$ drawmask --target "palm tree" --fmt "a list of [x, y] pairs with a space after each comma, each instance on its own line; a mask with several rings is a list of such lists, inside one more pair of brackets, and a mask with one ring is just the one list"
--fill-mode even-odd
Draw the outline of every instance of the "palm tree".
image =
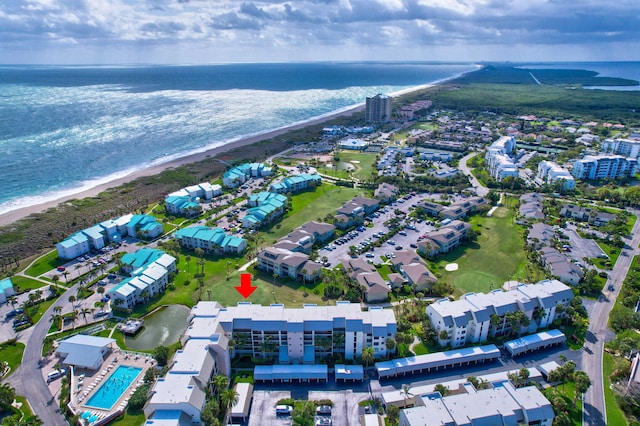
[[375, 361], [375, 353], [373, 348], [371, 347], [364, 347], [361, 354], [362, 361], [365, 365], [365, 367], [367, 367]]
[[83, 316], [83, 320], [84, 318], [86, 325], [88, 322], [86, 317], [88, 313], [89, 314], [93, 313], [93, 309], [87, 308], [83, 308], [80, 310], [80, 314]]
[[106, 291], [104, 286], [98, 286], [96, 290], [98, 294], [102, 297]]
[[72, 309], [74, 308], [74, 304], [76, 300], [76, 297], [72, 295], [68, 297], [68, 301], [71, 303], [72, 307]]
[[231, 408], [236, 405], [239, 399], [239, 394], [233, 389], [230, 388], [223, 391], [220, 396], [221, 403], [225, 410], [225, 412]]
[[411, 385], [405, 384], [402, 385], [402, 389], [400, 392], [404, 400], [404, 408], [406, 408], [408, 404], [407, 405], [407, 400], [414, 395], [410, 392], [411, 390]]
[[394, 338], [388, 337], [385, 344], [389, 355], [390, 355], [395, 351], [397, 344], [396, 340]]
[[586, 372], [582, 371], [575, 371], [573, 377], [575, 384], [575, 392], [573, 402], [575, 405], [578, 396], [586, 392], [591, 385], [592, 384], [590, 379]]
[[212, 378], [211, 383], [214, 388], [215, 392], [219, 394], [223, 392], [224, 390], [228, 388], [229, 384], [229, 378], [224, 375], [220, 374], [216, 375]]
[[65, 282], [67, 285], [69, 281], [68, 280], [69, 272], [65, 270], [62, 274], [65, 278]]
[[71, 322], [73, 326], [74, 331], [75, 329], [75, 321], [77, 320], [78, 316], [78, 312], [79, 311], [75, 310], [66, 315], [68, 316], [67, 317]]
[[13, 295], [6, 300], [11, 304], [11, 305], [14, 310], [15, 310], [15, 305], [19, 303], [18, 302], [17, 296]]

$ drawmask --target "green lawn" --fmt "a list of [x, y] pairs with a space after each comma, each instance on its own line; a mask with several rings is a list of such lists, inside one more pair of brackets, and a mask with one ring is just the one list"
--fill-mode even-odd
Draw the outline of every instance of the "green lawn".
[[[500, 207], [494, 213], [492, 217], [480, 216], [473, 217], [470, 222], [474, 224], [474, 229], [480, 232], [476, 243], [466, 244], [438, 257], [435, 263], [435, 271], [441, 275], [441, 279], [455, 286], [461, 293], [472, 292], [487, 292], [491, 290], [500, 288], [505, 281], [515, 279], [534, 283], [545, 276], [537, 265], [530, 264], [524, 251], [521, 230], [513, 222], [513, 210], [506, 207]], [[458, 263], [458, 271], [447, 272], [444, 267], [449, 263]]]
[[[557, 392], [557, 397], [562, 397], [570, 408], [568, 413], [572, 425], [577, 426], [582, 426], [582, 403], [581, 398], [578, 397], [574, 405], [573, 400], [575, 393], [575, 385], [572, 381], [567, 383], [543, 390], [543, 393], [550, 402], [556, 397], [556, 390]], [[611, 423], [613, 425], [617, 423]]]
[[144, 424], [145, 418], [144, 412], [140, 411], [134, 411], [129, 409], [125, 412], [124, 416], [120, 417], [116, 420], [109, 424], [117, 426], [138, 426]]
[[26, 277], [22, 276], [14, 276], [10, 278], [14, 285], [19, 287], [23, 290], [31, 289], [35, 289], [43, 287], [48, 286], [48, 284]]
[[58, 258], [57, 250], [54, 250], [36, 260], [25, 272], [25, 274], [35, 277], [37, 277], [43, 274], [64, 264], [66, 262], [63, 260]]
[[299, 226], [309, 221], [315, 221], [323, 218], [328, 214], [335, 214], [336, 209], [349, 200], [358, 195], [362, 195], [362, 191], [357, 189], [337, 186], [324, 183], [312, 191], [303, 192], [292, 196], [291, 210], [281, 222], [272, 226], [268, 229], [257, 234], [265, 238], [265, 243], [270, 244], [277, 239], [287, 234]]
[[25, 347], [24, 343], [18, 342], [12, 344], [6, 343], [0, 345], [0, 360], [8, 362], [10, 369], [9, 375], [20, 365]]
[[[601, 241], [596, 241], [600, 247], [609, 257], [612, 266], [614, 266], [621, 252], [620, 248], [615, 247], [605, 242]], [[596, 265], [606, 269], [611, 269], [611, 267], [606, 267], [602, 265], [608, 261], [605, 259], [592, 259]], [[604, 261], [604, 263], [600, 263]]]
[[371, 178], [372, 170], [376, 170], [373, 166], [376, 158], [376, 154], [368, 153], [363, 153], [351, 151], [340, 151], [339, 155], [340, 163], [349, 164], [355, 168], [355, 170], [352, 174], [353, 177], [360, 180], [367, 180]]
[[42, 317], [46, 311], [57, 299], [53, 298], [55, 299], [46, 300], [36, 305], [32, 306], [28, 308], [28, 312], [33, 321], [34, 324], [38, 322]]
[[614, 356], [604, 351], [603, 358], [603, 370], [604, 390], [607, 424], [612, 425], [627, 425], [628, 423], [623, 412], [619, 407], [616, 402], [614, 393], [610, 386], [611, 384], [610, 375], [616, 370]]

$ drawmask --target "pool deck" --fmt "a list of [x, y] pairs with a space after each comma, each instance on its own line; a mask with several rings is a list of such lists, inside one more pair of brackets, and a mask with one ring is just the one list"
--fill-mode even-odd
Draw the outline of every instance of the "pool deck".
[[[149, 355], [115, 349], [105, 360], [98, 370], [89, 370], [81, 368], [73, 368], [71, 379], [71, 401], [70, 408], [76, 413], [81, 414], [86, 411], [98, 418], [90, 425], [105, 424], [125, 410], [129, 399], [138, 387], [143, 384], [143, 379], [145, 371], [156, 364], [155, 360]], [[124, 366], [137, 367], [142, 369], [136, 379], [131, 383], [114, 404], [110, 411], [84, 405], [100, 387], [103, 382], [107, 380], [120, 365]]]

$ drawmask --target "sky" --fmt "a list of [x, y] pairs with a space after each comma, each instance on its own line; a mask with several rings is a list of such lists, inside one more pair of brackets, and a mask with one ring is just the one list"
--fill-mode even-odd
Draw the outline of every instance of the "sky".
[[0, 64], [182, 64], [205, 63], [392, 60], [405, 61], [618, 61], [640, 60], [640, 1], [634, 0], [252, 0], [0, 0]]

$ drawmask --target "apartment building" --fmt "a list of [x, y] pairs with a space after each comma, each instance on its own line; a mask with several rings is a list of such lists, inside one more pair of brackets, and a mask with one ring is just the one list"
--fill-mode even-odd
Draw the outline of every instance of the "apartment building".
[[366, 216], [374, 212], [378, 209], [380, 201], [376, 199], [372, 199], [360, 196], [357, 196], [352, 199], [336, 210], [336, 214], [334, 217], [334, 224], [340, 229], [346, 229], [352, 226], [363, 223]]
[[538, 165], [538, 173], [536, 177], [547, 184], [552, 186], [558, 184], [565, 190], [571, 190], [575, 189], [575, 180], [568, 170], [550, 161], [543, 160]]
[[308, 174], [305, 173], [289, 177], [288, 177], [277, 183], [272, 184], [270, 187], [270, 192], [279, 194], [296, 193], [310, 188], [314, 188], [321, 184], [321, 177], [317, 174]]
[[392, 98], [383, 94], [378, 94], [374, 96], [366, 98], [365, 111], [365, 120], [368, 122], [380, 123], [389, 122], [392, 116]]
[[251, 178], [256, 178], [270, 176], [273, 174], [273, 169], [265, 164], [261, 163], [244, 163], [225, 172], [223, 176], [223, 186], [227, 188], [234, 188], [241, 185]]
[[637, 160], [640, 156], [640, 140], [631, 139], [615, 138], [616, 139], [611, 138], [603, 140], [601, 147], [601, 151], [606, 153], [617, 154], [625, 157], [632, 158]]
[[434, 256], [441, 253], [445, 253], [460, 245], [466, 237], [468, 232], [471, 228], [471, 224], [458, 220], [453, 220], [445, 219], [439, 230], [428, 233], [425, 239], [417, 243], [418, 247], [417, 252], [425, 256]]
[[453, 426], [480, 425], [524, 425], [551, 426], [555, 417], [552, 405], [540, 391], [534, 386], [518, 388], [506, 380], [487, 389], [478, 390], [470, 383], [463, 383], [454, 395], [443, 396], [437, 392], [414, 397], [416, 407], [400, 410], [399, 426], [418, 426], [441, 425]]
[[242, 218], [241, 223], [244, 228], [256, 229], [279, 218], [283, 215], [287, 201], [286, 196], [270, 192], [262, 192], [249, 195], [248, 206], [251, 206], [247, 211], [246, 215]]
[[203, 250], [207, 253], [220, 254], [225, 253], [238, 254], [243, 253], [247, 246], [247, 240], [242, 238], [226, 234], [221, 228], [212, 228], [204, 226], [194, 226], [180, 229], [174, 233], [174, 237], [179, 243], [181, 247], [187, 248], [192, 250], [199, 248]]
[[575, 179], [588, 180], [615, 179], [625, 179], [631, 176], [635, 173], [637, 166], [637, 159], [624, 157], [620, 155], [609, 154], [597, 156], [588, 155], [581, 159], [575, 160], [573, 164], [572, 174]]
[[323, 243], [332, 237], [335, 232], [335, 225], [311, 221], [304, 224], [285, 236], [279, 239], [273, 246], [275, 248], [281, 248], [289, 250], [293, 252], [300, 252], [308, 254], [311, 252], [312, 248], [315, 243]]
[[316, 262], [311, 260], [307, 254], [282, 248], [272, 247], [267, 247], [260, 252], [257, 257], [257, 268], [262, 271], [270, 275], [276, 275], [276, 277], [287, 277], [299, 281], [311, 281], [319, 277], [322, 265]]
[[486, 294], [482, 293], [467, 293], [456, 301], [445, 299], [438, 300], [427, 307], [426, 312], [438, 337], [441, 346], [461, 347], [471, 343], [484, 342], [489, 336], [502, 335], [511, 332], [511, 325], [507, 319], [507, 314], [522, 310], [530, 320], [530, 325], [516, 332], [533, 333], [539, 328], [547, 327], [560, 315], [556, 313], [556, 308], [559, 304], [567, 308], [574, 295], [568, 286], [557, 280], [544, 280], [534, 284], [521, 284], [509, 291], [494, 290]]
[[517, 167], [510, 155], [515, 150], [516, 144], [515, 136], [502, 136], [487, 149], [485, 156], [485, 160], [488, 166], [489, 174], [497, 180], [500, 181], [508, 176], [518, 177], [518, 172]]
[[165, 290], [169, 282], [170, 276], [176, 272], [176, 259], [160, 250], [144, 248], [135, 253], [127, 253], [122, 259], [124, 271], [130, 274], [131, 276], [123, 280], [107, 292], [115, 306], [120, 306], [125, 309], [131, 309], [136, 305], [144, 302], [148, 299]]
[[118, 243], [128, 236], [135, 238], [141, 238], [152, 239], [161, 235], [163, 231], [162, 224], [158, 222], [154, 216], [146, 215], [138, 215], [128, 214], [115, 219], [105, 221], [82, 230], [70, 236], [64, 240], [56, 244], [58, 255], [61, 259], [72, 259], [85, 254], [93, 250], [98, 250], [104, 247], [110, 242]]

